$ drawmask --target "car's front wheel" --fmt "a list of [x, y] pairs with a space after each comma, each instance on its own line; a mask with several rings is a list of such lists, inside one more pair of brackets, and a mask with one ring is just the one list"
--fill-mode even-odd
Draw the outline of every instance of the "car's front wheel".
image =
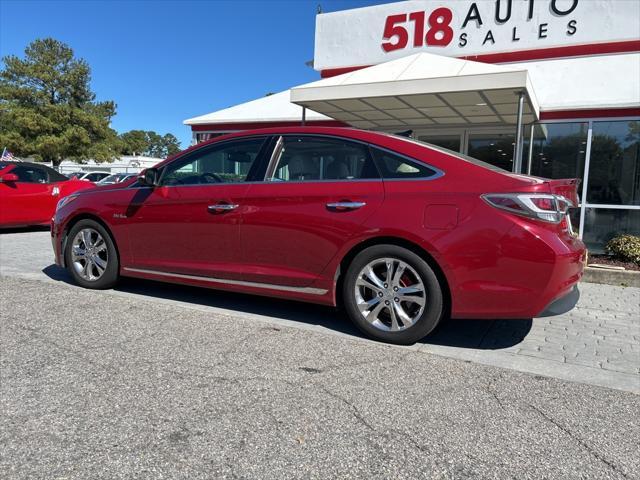
[[65, 249], [65, 263], [73, 279], [82, 287], [94, 289], [105, 289], [113, 287], [117, 282], [119, 269], [118, 258], [114, 242], [107, 230], [99, 223], [90, 219], [84, 219], [75, 224], [68, 233]]
[[369, 337], [387, 342], [401, 344], [411, 344], [425, 337], [437, 326], [443, 313], [443, 293], [437, 277], [427, 262], [410, 250], [394, 245], [377, 245], [365, 249], [356, 256], [347, 270], [343, 286], [343, 297], [345, 309], [356, 326]]

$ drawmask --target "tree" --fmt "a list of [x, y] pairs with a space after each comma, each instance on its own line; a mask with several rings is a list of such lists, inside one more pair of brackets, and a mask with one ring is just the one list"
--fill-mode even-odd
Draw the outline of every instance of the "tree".
[[142, 130], [132, 130], [119, 135], [122, 142], [122, 153], [127, 155], [142, 154], [148, 149], [148, 142], [146, 132]]
[[168, 133], [163, 136], [161, 140], [162, 150], [163, 155], [160, 157], [165, 157], [173, 155], [177, 153], [181, 150], [181, 145], [177, 138], [171, 133]]
[[123, 145], [122, 153], [130, 155], [136, 154], [160, 158], [165, 158], [180, 151], [181, 148], [178, 139], [173, 135], [169, 133], [162, 136], [153, 131], [136, 130], [132, 130], [119, 135]]
[[51, 162], [57, 166], [63, 159], [109, 161], [116, 157], [122, 148], [122, 144], [115, 131], [109, 127], [111, 118], [115, 115], [116, 105], [111, 101], [97, 102], [90, 86], [91, 72], [86, 60], [75, 58], [72, 48], [52, 38], [34, 40], [26, 47], [24, 58], [11, 55], [3, 57], [4, 68], [0, 72], [0, 148], [6, 147], [17, 156], [33, 157], [37, 160]]

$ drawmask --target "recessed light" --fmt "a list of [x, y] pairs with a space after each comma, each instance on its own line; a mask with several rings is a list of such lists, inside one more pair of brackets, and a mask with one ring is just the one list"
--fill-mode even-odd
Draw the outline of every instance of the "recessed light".
[[474, 105], [478, 106], [485, 106], [488, 104], [486, 103], [478, 103]]

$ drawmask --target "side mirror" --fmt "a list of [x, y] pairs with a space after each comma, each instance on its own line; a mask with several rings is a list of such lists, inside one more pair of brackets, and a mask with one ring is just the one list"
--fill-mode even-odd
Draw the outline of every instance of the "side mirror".
[[159, 176], [160, 178], [159, 171], [155, 168], [149, 168], [142, 171], [138, 176], [138, 180], [144, 185], [154, 187], [159, 185]]
[[1, 176], [0, 177], [0, 182], [5, 183], [11, 183], [16, 182], [20, 179], [19, 178], [16, 174], [11, 173], [7, 173]]

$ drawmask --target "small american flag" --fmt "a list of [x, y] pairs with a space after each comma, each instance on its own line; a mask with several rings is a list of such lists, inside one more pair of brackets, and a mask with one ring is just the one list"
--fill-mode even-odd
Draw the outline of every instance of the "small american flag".
[[5, 149], [4, 148], [1, 159], [0, 160], [9, 161], [13, 160], [14, 156], [11, 152]]

